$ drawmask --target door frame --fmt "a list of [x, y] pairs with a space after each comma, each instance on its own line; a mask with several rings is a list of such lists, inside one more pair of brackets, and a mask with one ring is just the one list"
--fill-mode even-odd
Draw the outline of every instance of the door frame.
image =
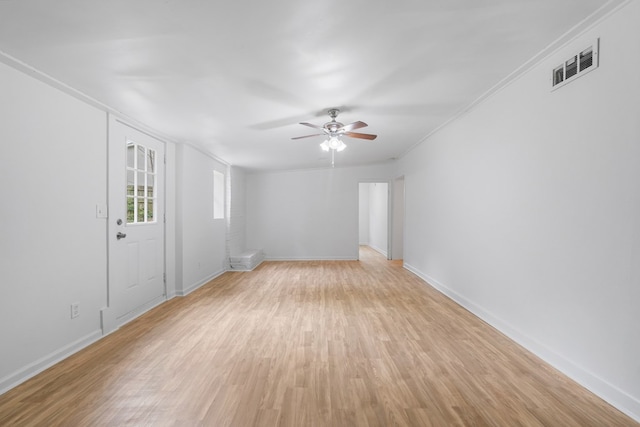
[[[132, 320], [151, 309], [161, 304], [167, 300], [167, 282], [166, 278], [167, 264], [167, 250], [166, 246], [167, 238], [166, 213], [167, 203], [167, 174], [166, 159], [168, 143], [163, 139], [146, 130], [141, 126], [134, 125], [129, 122], [109, 113], [107, 119], [107, 201], [108, 205], [107, 226], [107, 293], [106, 297], [107, 305], [101, 311], [101, 323], [103, 335], [107, 335]], [[163, 291], [162, 295], [140, 306], [123, 316], [119, 318], [113, 305], [114, 297], [114, 283], [110, 273], [113, 262], [110, 257], [113, 241], [110, 236], [115, 235], [120, 229], [116, 224], [115, 215], [111, 215], [113, 204], [121, 201], [112, 200], [111, 193], [111, 188], [113, 184], [111, 177], [115, 171], [111, 170], [112, 163], [111, 158], [111, 146], [112, 142], [111, 135], [112, 126], [123, 125], [154, 139], [163, 145], [164, 151], [161, 161], [164, 169], [162, 191], [162, 196], [163, 217], [158, 219], [162, 228], [162, 241], [160, 242], [162, 250], [162, 261]]]
[[[400, 175], [394, 178], [393, 182], [391, 210], [391, 220], [390, 255], [389, 259], [393, 260], [400, 259], [404, 259], [404, 248], [405, 226], [406, 191], [406, 181], [404, 175]], [[397, 247], [398, 239], [402, 239], [402, 244], [401, 249], [402, 253], [402, 257], [398, 258], [398, 255], [394, 252], [394, 247]], [[396, 189], [399, 181], [402, 181], [401, 195], [397, 193]], [[402, 216], [399, 219], [396, 215], [398, 208], [401, 209]], [[401, 196], [401, 206], [396, 205], [399, 196]]]
[[[359, 231], [360, 220], [360, 210], [359, 206], [360, 194], [360, 184], [374, 184], [378, 183], [383, 184], [387, 184], [387, 236], [386, 249], [387, 253], [386, 258], [391, 261], [391, 250], [392, 214], [391, 207], [392, 209], [391, 196], [392, 198], [391, 188], [393, 184], [390, 181], [381, 179], [372, 179], [368, 180], [359, 180], [357, 183], [357, 207], [358, 205], [356, 220], [356, 229]], [[359, 260], [359, 232], [356, 234], [356, 248], [358, 256], [355, 258]]]

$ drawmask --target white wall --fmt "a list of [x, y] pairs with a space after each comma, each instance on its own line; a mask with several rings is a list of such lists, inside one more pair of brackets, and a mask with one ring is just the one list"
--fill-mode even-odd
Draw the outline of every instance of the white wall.
[[[402, 159], [397, 173], [406, 175], [405, 265], [496, 327], [640, 421], [640, 102], [640, 30], [640, 1], [631, 1], [626, 7], [554, 53], [519, 78], [436, 133]], [[590, 43], [595, 37], [601, 37], [600, 67], [555, 91], [550, 90], [551, 69]]]
[[[0, 208], [0, 276], [2, 293], [0, 300], [0, 393], [101, 336], [100, 309], [106, 306], [107, 254], [106, 218], [96, 218], [96, 205], [107, 206], [107, 186], [107, 114], [100, 111], [0, 62], [0, 141], [2, 148], [0, 159], [0, 193], [2, 197]], [[80, 317], [70, 319], [70, 303], [80, 303]]]
[[247, 246], [253, 248], [262, 248], [267, 259], [357, 259], [359, 238], [358, 217], [358, 181], [388, 181], [392, 169], [390, 165], [376, 166], [268, 173], [248, 173], [246, 178], [247, 186]]
[[246, 244], [246, 187], [245, 179], [246, 175], [245, 171], [240, 167], [229, 167], [231, 176], [230, 183], [229, 211], [230, 211], [228, 238], [229, 254], [239, 254], [243, 252], [247, 249]]
[[369, 245], [369, 230], [370, 226], [369, 222], [370, 212], [369, 208], [370, 188], [371, 183], [359, 183], [359, 244], [362, 245]]
[[213, 170], [227, 174], [227, 166], [189, 146], [180, 144], [176, 148], [177, 173], [176, 178], [176, 215], [177, 219], [176, 232], [176, 294], [185, 295], [223, 272], [228, 259], [226, 251], [226, 219], [213, 219]]
[[369, 227], [369, 246], [386, 257], [388, 253], [388, 183], [379, 183], [369, 183], [370, 190], [369, 193], [370, 197], [369, 202]]
[[[0, 193], [3, 201], [0, 207], [0, 219], [3, 227], [0, 242], [0, 273], [3, 293], [0, 299], [0, 394], [103, 336], [100, 312], [107, 304], [107, 220], [96, 216], [96, 206], [107, 212], [107, 112], [97, 103], [75, 92], [63, 92], [45, 76], [31, 70], [26, 73], [0, 62], [0, 140], [3, 146], [0, 161]], [[227, 173], [227, 166], [188, 146], [167, 143], [166, 246], [167, 297], [184, 295], [222, 272], [227, 259], [226, 220], [213, 220], [213, 169]], [[70, 318], [71, 303], [80, 303], [80, 317]]]
[[403, 259], [404, 235], [404, 177], [394, 179], [392, 211], [392, 241], [391, 245], [392, 251], [392, 259], [397, 260]]
[[166, 218], [165, 229], [165, 262], [166, 280], [167, 300], [176, 296], [176, 261], [177, 257], [176, 248], [176, 178], [177, 171], [176, 156], [176, 144], [167, 142], [165, 145], [166, 150], [165, 181], [166, 182], [165, 189], [166, 194], [165, 201], [165, 214]]

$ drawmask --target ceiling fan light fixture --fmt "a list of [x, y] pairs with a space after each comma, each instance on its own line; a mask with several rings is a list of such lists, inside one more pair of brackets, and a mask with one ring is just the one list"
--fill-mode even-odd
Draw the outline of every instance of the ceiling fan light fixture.
[[325, 152], [331, 152], [332, 166], [334, 165], [334, 161], [335, 153], [343, 151], [347, 146], [341, 139], [342, 136], [370, 140], [375, 140], [378, 135], [355, 132], [353, 130], [368, 126], [365, 122], [359, 121], [345, 125], [335, 120], [340, 110], [336, 109], [331, 109], [328, 111], [331, 121], [321, 126], [306, 122], [302, 122], [299, 124], [316, 129], [324, 133], [319, 133], [297, 137], [293, 137], [294, 140], [319, 136], [324, 136], [327, 138], [320, 144], [320, 148]]
[[321, 149], [326, 152], [333, 150], [340, 152], [346, 148], [346, 144], [337, 136], [332, 136], [328, 139], [323, 141], [320, 145]]
[[342, 151], [347, 146], [340, 139], [339, 137], [335, 136], [331, 136], [328, 141], [329, 142], [329, 146], [330, 148], [335, 150]]

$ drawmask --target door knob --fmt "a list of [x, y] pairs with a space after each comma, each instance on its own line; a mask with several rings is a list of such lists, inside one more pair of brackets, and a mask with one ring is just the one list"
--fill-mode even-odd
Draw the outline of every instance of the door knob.
[[116, 238], [117, 236], [117, 240], [119, 240], [126, 237], [126, 234], [121, 232], [118, 232]]

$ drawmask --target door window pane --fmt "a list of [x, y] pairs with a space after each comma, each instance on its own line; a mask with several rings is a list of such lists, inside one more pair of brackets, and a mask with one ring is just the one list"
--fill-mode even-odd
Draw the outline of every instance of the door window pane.
[[130, 140], [127, 144], [127, 185], [126, 192], [127, 214], [127, 224], [140, 224], [156, 222], [155, 207], [157, 196], [155, 189], [156, 181], [156, 163], [157, 154], [155, 150], [136, 143]]
[[147, 166], [146, 170], [151, 173], [155, 172], [155, 151], [153, 150], [148, 150], [147, 155]]
[[134, 198], [132, 197], [127, 197], [127, 223], [133, 223], [134, 221], [135, 215], [135, 211]]
[[153, 200], [151, 199], [147, 199], [147, 222], [151, 222], [155, 220], [154, 207]]
[[145, 147], [143, 146], [139, 146], [138, 144], [137, 149], [137, 158], [136, 169], [139, 170], [145, 170]]
[[146, 194], [144, 193], [145, 179], [145, 173], [143, 172], [138, 172], [137, 175], [137, 187], [136, 185], [137, 191], [137, 196], [142, 197]]
[[154, 195], [154, 183], [155, 177], [152, 175], [147, 175], [147, 197], [152, 198]]
[[142, 223], [146, 222], [145, 221], [145, 214], [144, 216], [145, 208], [145, 203], [144, 205], [145, 200], [144, 197], [138, 197], [137, 199], [136, 197], [137, 203], [136, 202], [137, 214], [137, 222]]
[[127, 167], [130, 168], [134, 168], [135, 164], [135, 156], [134, 158], [135, 150], [135, 146], [132, 144], [128, 144], [127, 147]]
[[127, 196], [134, 196], [135, 187], [134, 176], [134, 171], [128, 169], [127, 174]]

